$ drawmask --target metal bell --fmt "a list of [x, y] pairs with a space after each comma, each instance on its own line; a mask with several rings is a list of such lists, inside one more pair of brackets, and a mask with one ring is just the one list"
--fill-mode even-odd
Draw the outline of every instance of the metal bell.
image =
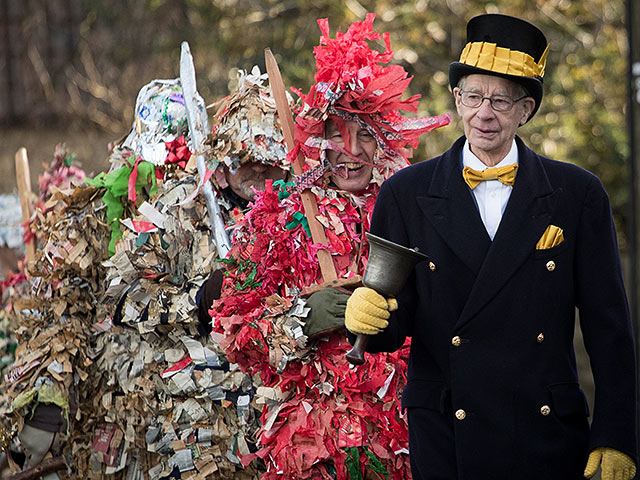
[[[368, 261], [362, 282], [364, 286], [368, 287], [387, 297], [395, 297], [402, 287], [415, 266], [418, 262], [428, 259], [428, 256], [414, 249], [410, 249], [367, 232], [365, 234], [370, 244]], [[352, 349], [347, 352], [346, 357], [349, 362], [354, 365], [362, 365], [365, 361], [363, 356], [371, 336], [359, 333]]]
[[364, 285], [375, 290], [382, 295], [389, 297], [395, 296], [400, 290], [415, 266], [419, 262], [428, 259], [427, 255], [414, 249], [410, 249], [367, 232], [365, 233], [370, 245], [368, 261], [363, 280]]

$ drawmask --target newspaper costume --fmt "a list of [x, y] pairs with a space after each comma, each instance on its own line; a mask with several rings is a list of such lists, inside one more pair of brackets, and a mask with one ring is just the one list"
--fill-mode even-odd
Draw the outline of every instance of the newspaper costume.
[[[310, 342], [304, 333], [305, 323], [310, 322], [309, 309], [299, 294], [302, 289], [320, 281], [320, 270], [315, 254], [319, 246], [312, 242], [305, 221], [299, 191], [310, 185], [318, 198], [319, 221], [324, 225], [339, 279], [363, 273], [368, 253], [363, 232], [367, 230], [379, 186], [387, 177], [407, 164], [405, 147], [415, 147], [421, 134], [449, 123], [449, 115], [408, 120], [400, 115], [400, 110], [416, 110], [418, 98], [400, 99], [410, 80], [400, 65], [384, 66], [393, 56], [386, 33], [384, 37], [386, 49], [382, 54], [370, 48], [368, 41], [381, 38], [373, 29], [373, 15], [368, 15], [365, 21], [352, 24], [347, 32], [330, 39], [327, 19], [318, 21], [323, 34], [315, 50], [317, 69], [316, 82], [304, 99], [296, 121], [296, 145], [289, 158], [302, 151], [306, 156], [305, 174], [292, 183], [276, 182], [257, 195], [253, 207], [236, 226], [221, 298], [212, 305], [213, 334], [231, 362], [237, 362], [246, 373], [260, 376], [264, 385], [258, 389], [258, 400], [263, 406], [258, 452], [241, 458], [246, 465], [261, 458], [268, 467], [261, 479], [350, 478], [406, 478], [409, 474], [407, 426], [400, 412], [399, 393], [404, 383], [408, 346], [392, 354], [375, 355], [365, 366], [350, 368], [344, 356], [349, 346], [343, 330]], [[330, 118], [338, 128], [346, 145], [350, 144], [345, 121], [355, 121], [378, 141], [371, 182], [362, 192], [350, 193], [336, 189], [330, 182], [331, 167], [325, 156], [327, 148], [343, 151], [360, 162], [341, 146], [324, 139], [325, 121]]]
[[[110, 300], [115, 317], [126, 328], [106, 331], [100, 344], [103, 349], [99, 364], [104, 370], [104, 382], [112, 384], [115, 392], [108, 394], [108, 400], [122, 398], [135, 405], [143, 405], [143, 415], [131, 417], [126, 409], [110, 408], [112, 422], [135, 432], [135, 443], [155, 453], [149, 474], [153, 479], [196, 473], [203, 478], [258, 479], [259, 465], [243, 466], [238, 459], [251, 451], [258, 425], [252, 401], [255, 390], [252, 378], [228, 362], [216, 344], [198, 332], [198, 293], [213, 270], [220, 268], [202, 195], [193, 196], [197, 186], [187, 140], [163, 138], [167, 151], [162, 180], [156, 194], [138, 202], [137, 214], [121, 221], [126, 227], [114, 255], [106, 262], [108, 289], [104, 298]], [[252, 75], [240, 74], [238, 90], [223, 100], [212, 139], [209, 169], [219, 173], [222, 163], [232, 168], [242, 163], [263, 160], [272, 164], [282, 164], [285, 157], [282, 134], [275, 122], [273, 102], [269, 98], [259, 71], [253, 70]], [[219, 185], [219, 201], [228, 225], [243, 214], [239, 204]], [[161, 95], [179, 103], [181, 99], [170, 90]], [[263, 147], [259, 154], [251, 147], [259, 141]], [[169, 109], [150, 108], [156, 115]], [[108, 379], [118, 371], [117, 384]], [[146, 143], [142, 140], [140, 152], [144, 155]], [[156, 157], [157, 146], [148, 150]], [[156, 103], [153, 97], [145, 106]], [[138, 114], [148, 111], [137, 107]], [[159, 178], [157, 165], [154, 177]]]
[[[11, 310], [17, 324], [16, 335], [18, 342], [14, 361], [4, 380], [11, 405], [11, 418], [26, 457], [25, 467], [36, 465], [46, 454], [59, 455], [64, 454], [70, 469], [75, 469], [88, 458], [88, 453], [68, 448], [72, 441], [80, 443], [90, 440], [86, 432], [73, 430], [70, 425], [90, 423], [93, 413], [84, 408], [90, 395], [89, 390], [85, 388], [92, 362], [87, 353], [91, 344], [90, 322], [94, 314], [104, 272], [100, 264], [106, 254], [106, 243], [103, 239], [108, 238], [103, 208], [99, 193], [95, 188], [78, 186], [85, 177], [84, 172], [72, 164], [73, 158], [62, 146], [58, 146], [51, 164], [40, 178], [40, 197], [25, 237], [37, 239], [39, 246], [34, 260], [28, 264], [28, 277], [21, 275], [11, 287]], [[47, 480], [60, 477], [53, 472], [44, 476]]]

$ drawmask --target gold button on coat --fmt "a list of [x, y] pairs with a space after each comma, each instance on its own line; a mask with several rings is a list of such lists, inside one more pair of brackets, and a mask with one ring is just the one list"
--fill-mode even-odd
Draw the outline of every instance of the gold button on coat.
[[436, 267], [437, 268], [434, 262], [430, 261], [428, 265], [430, 270], [432, 271], [436, 271]]
[[461, 344], [461, 338], [458, 336], [454, 336], [451, 341], [452, 345], [456, 347], [459, 347]]
[[543, 342], [545, 338], [543, 333], [539, 333], [536, 339], [537, 343], [541, 343]]
[[548, 416], [550, 414], [551, 410], [551, 408], [547, 405], [543, 405], [540, 409], [540, 413], [544, 416]]
[[456, 418], [459, 420], [464, 420], [466, 417], [466, 412], [462, 409], [458, 409], [455, 413]]
[[552, 260], [551, 260], [547, 262], [546, 265], [547, 270], [551, 272], [555, 270], [556, 266], [555, 262]]

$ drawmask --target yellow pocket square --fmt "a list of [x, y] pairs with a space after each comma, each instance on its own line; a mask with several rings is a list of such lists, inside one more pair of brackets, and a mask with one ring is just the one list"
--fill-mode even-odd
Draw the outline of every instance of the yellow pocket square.
[[539, 250], [549, 249], [558, 245], [564, 241], [563, 231], [561, 228], [554, 225], [549, 225], [541, 237], [538, 241], [536, 245], [536, 249]]

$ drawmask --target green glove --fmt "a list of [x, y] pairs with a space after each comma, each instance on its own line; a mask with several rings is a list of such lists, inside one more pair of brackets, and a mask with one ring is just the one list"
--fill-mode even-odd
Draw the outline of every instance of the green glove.
[[346, 303], [349, 296], [333, 288], [326, 288], [312, 294], [306, 301], [307, 306], [311, 308], [310, 312], [303, 330], [308, 337], [317, 337], [331, 332], [339, 328], [344, 326], [344, 314], [346, 307]]
[[635, 477], [636, 466], [633, 460], [625, 454], [612, 448], [606, 447], [598, 447], [590, 453], [584, 473], [585, 478], [592, 478], [596, 473], [599, 466], [602, 470], [601, 475], [601, 480], [630, 480]]

